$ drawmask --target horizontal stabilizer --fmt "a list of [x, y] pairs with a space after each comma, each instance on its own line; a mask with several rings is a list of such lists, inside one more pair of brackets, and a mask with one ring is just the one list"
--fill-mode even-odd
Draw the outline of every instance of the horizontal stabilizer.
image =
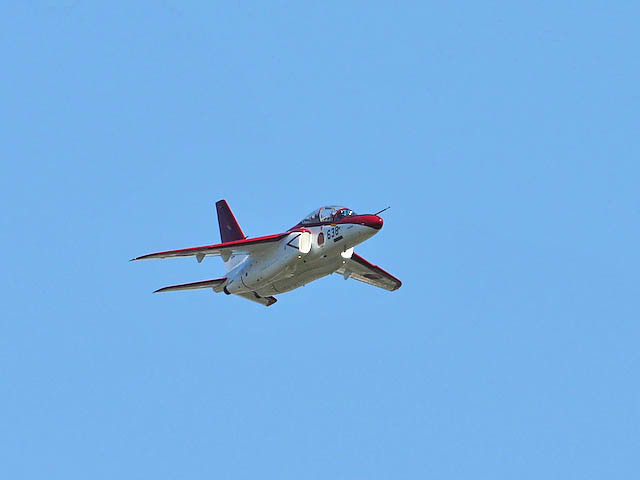
[[157, 290], [153, 293], [158, 293], [162, 292], [173, 291], [187, 290], [200, 289], [211, 288], [217, 292], [221, 292], [224, 287], [223, 286], [226, 280], [226, 277], [222, 278], [189, 283], [170, 286], [164, 287]]

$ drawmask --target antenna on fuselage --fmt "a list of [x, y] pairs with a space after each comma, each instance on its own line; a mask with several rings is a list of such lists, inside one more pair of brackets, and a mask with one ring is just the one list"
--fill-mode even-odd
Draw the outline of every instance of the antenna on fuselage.
[[389, 209], [390, 208], [392, 207], [389, 206], [385, 208], [374, 214], [374, 215], [378, 215], [383, 212]]

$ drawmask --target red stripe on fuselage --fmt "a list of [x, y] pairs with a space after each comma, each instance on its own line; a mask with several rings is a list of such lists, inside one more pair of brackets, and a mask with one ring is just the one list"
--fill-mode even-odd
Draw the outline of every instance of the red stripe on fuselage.
[[289, 231], [293, 231], [299, 228], [304, 227], [329, 226], [338, 224], [342, 225], [347, 224], [362, 225], [370, 227], [378, 230], [382, 228], [383, 224], [383, 218], [376, 215], [356, 215], [352, 216], [344, 217], [338, 220], [331, 220], [322, 222], [308, 223], [303, 224], [299, 223], [290, 229]]

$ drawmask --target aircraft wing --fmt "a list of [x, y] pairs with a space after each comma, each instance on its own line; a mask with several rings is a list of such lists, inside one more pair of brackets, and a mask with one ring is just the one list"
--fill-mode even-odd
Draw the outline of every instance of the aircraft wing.
[[193, 256], [197, 258], [199, 263], [206, 256], [227, 256], [241, 254], [256, 254], [263, 250], [271, 244], [278, 241], [293, 232], [286, 232], [277, 234], [249, 239], [238, 240], [219, 244], [166, 251], [153, 253], [134, 258], [131, 261], [151, 259]]
[[344, 275], [345, 279], [352, 278], [377, 287], [392, 291], [399, 289], [403, 285], [401, 281], [381, 268], [376, 265], [372, 264], [354, 252], [352, 256], [336, 273]]

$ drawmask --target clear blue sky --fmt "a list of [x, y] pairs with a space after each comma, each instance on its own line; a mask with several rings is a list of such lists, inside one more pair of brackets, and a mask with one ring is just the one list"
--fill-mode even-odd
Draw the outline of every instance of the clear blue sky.
[[[1, 171], [0, 460], [3, 479], [214, 478], [245, 479], [498, 478], [633, 478], [640, 468], [640, 353], [639, 34], [637, 2], [349, 2], [87, 2], [53, 1], [4, 4], [0, 18], [0, 135]], [[214, 202], [225, 197], [249, 236], [286, 230], [317, 205], [338, 203], [366, 213], [391, 205], [381, 232], [356, 251], [401, 278], [404, 286], [393, 294], [333, 275], [285, 296], [272, 308], [204, 291], [152, 295], [159, 286], [218, 277], [224, 270], [218, 259], [128, 263], [129, 258], [153, 251], [214, 243], [219, 239]]]

